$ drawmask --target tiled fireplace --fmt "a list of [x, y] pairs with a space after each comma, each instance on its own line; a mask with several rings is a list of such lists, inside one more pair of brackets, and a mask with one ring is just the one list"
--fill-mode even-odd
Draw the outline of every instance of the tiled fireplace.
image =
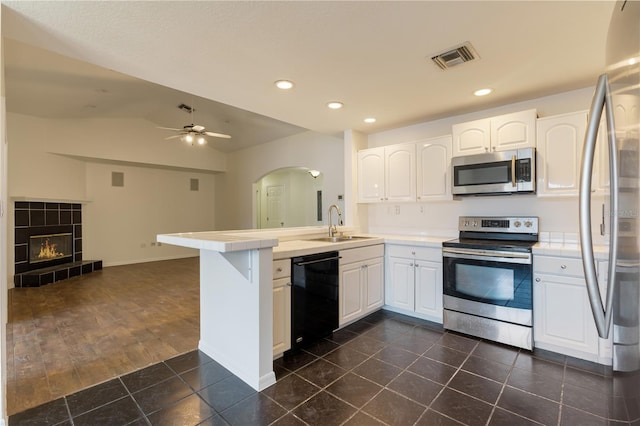
[[15, 206], [15, 265], [14, 286], [19, 287], [36, 287], [102, 269], [102, 261], [83, 260], [82, 249], [82, 205], [78, 203], [21, 201], [16, 201]]

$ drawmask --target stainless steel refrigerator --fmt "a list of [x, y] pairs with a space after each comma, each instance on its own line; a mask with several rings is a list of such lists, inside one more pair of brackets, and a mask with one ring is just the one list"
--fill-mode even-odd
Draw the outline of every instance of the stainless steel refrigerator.
[[[639, 145], [640, 131], [640, 1], [616, 2], [609, 27], [606, 48], [606, 68], [598, 80], [590, 111], [582, 162], [580, 185], [580, 234], [583, 263], [589, 297], [599, 337], [606, 338], [611, 335], [613, 342], [613, 371], [613, 379], [622, 378], [622, 382], [633, 386], [624, 386], [627, 403], [638, 408], [640, 404], [640, 249], [639, 243], [640, 207], [640, 149]], [[606, 149], [609, 159], [609, 175], [610, 189], [607, 199], [608, 208], [603, 216], [608, 218], [600, 229], [591, 219], [591, 177], [596, 149], [600, 149], [596, 143], [599, 126], [607, 126], [601, 132], [606, 132]], [[609, 262], [606, 282], [598, 282], [594, 260], [592, 231], [609, 235]], [[606, 295], [601, 298], [601, 289], [607, 287]]]

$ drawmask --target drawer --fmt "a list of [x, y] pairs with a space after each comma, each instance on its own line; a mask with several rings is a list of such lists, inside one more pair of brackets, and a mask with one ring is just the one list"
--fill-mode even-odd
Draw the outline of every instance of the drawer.
[[342, 250], [338, 253], [341, 257], [340, 264], [346, 264], [360, 261], [373, 258], [382, 257], [384, 256], [384, 244], [377, 244], [375, 245], [362, 247], [358, 248]]
[[534, 271], [537, 273], [545, 273], [564, 276], [584, 277], [583, 267], [581, 258], [552, 257], [548, 256], [534, 256], [533, 261]]
[[274, 279], [273, 282], [273, 289], [275, 289], [291, 285], [291, 281], [290, 277], [284, 277], [286, 278]]
[[273, 278], [275, 279], [287, 277], [291, 275], [291, 259], [283, 259], [281, 260], [277, 260], [273, 262]]
[[431, 261], [442, 262], [442, 252], [441, 248], [402, 245], [390, 244], [386, 246], [386, 252], [388, 256], [394, 257], [423, 259]]

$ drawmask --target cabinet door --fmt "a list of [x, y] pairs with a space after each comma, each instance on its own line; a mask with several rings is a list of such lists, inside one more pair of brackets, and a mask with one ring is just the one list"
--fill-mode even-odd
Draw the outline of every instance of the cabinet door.
[[291, 296], [290, 277], [278, 279], [273, 281], [273, 354], [278, 355], [291, 348]]
[[416, 260], [415, 269], [415, 311], [428, 316], [432, 320], [441, 323], [443, 315], [442, 308], [442, 263], [420, 260]]
[[370, 259], [366, 261], [366, 267], [364, 270], [366, 276], [363, 277], [365, 290], [364, 292], [364, 310], [367, 312], [371, 312], [381, 307], [384, 303], [384, 283], [383, 262], [383, 258]]
[[395, 307], [413, 311], [414, 307], [414, 263], [412, 259], [393, 257], [389, 257], [389, 294], [386, 295], [386, 304]]
[[363, 315], [363, 288], [361, 279], [363, 264], [359, 262], [340, 266], [340, 279], [339, 284], [340, 288], [339, 301], [339, 313], [340, 311], [339, 325], [342, 325], [358, 318]]
[[415, 152], [415, 144], [400, 144], [385, 147], [385, 201], [415, 201], [416, 197], [416, 175]]
[[529, 110], [493, 117], [491, 119], [491, 151], [500, 151], [532, 147], [536, 147], [536, 110]]
[[385, 191], [384, 187], [385, 173], [385, 163], [384, 148], [369, 149], [358, 151], [358, 201], [362, 203], [379, 202], [384, 201]]
[[587, 121], [586, 111], [539, 119], [537, 123], [537, 131], [538, 173], [537, 192], [538, 196], [577, 196], [579, 188], [579, 178], [582, 149]]
[[553, 275], [535, 274], [534, 289], [534, 335], [535, 345], [545, 349], [559, 351], [568, 355], [589, 359], [593, 361], [597, 359], [599, 348], [598, 336], [593, 319], [588, 300], [586, 285], [582, 278], [563, 277]]
[[451, 169], [450, 171], [452, 138], [450, 135], [447, 136], [431, 139], [416, 143], [417, 155], [417, 201], [444, 200], [448, 200], [452, 199], [451, 190]]
[[489, 119], [484, 119], [457, 124], [452, 126], [453, 146], [452, 157], [467, 155], [484, 153], [488, 151], [490, 146], [490, 133], [491, 127]]
[[637, 138], [637, 128], [639, 105], [639, 101], [637, 96], [633, 94], [623, 94], [622, 93], [614, 95], [612, 99], [615, 103], [613, 106], [614, 120], [616, 127], [616, 136], [619, 140], [629, 138]]

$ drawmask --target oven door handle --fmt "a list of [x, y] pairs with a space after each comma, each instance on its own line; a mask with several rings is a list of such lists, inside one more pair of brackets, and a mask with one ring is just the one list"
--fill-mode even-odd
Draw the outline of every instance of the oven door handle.
[[498, 262], [531, 264], [531, 253], [522, 253], [488, 250], [461, 249], [453, 248], [443, 248], [442, 251], [444, 257], [459, 258], [463, 258], [477, 260], [486, 260]]

